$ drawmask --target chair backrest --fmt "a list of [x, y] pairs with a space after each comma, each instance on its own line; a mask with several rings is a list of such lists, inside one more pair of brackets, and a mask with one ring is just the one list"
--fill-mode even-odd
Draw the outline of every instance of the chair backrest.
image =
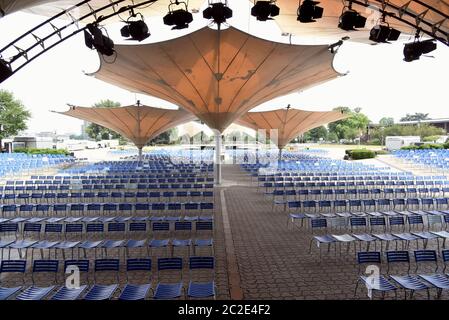
[[350, 217], [350, 225], [351, 227], [360, 226], [365, 226], [367, 225], [367, 221], [365, 217]]
[[435, 250], [416, 250], [415, 252], [414, 250], [414, 254], [416, 265], [416, 272], [418, 269], [419, 263], [426, 262], [434, 262], [436, 267], [435, 272], [438, 268], [437, 258], [437, 254]]
[[189, 221], [178, 221], [176, 222], [175, 223], [175, 231], [188, 231], [192, 230], [192, 223]]
[[24, 232], [35, 232], [40, 233], [42, 228], [42, 224], [38, 223], [25, 223], [23, 229]]
[[25, 273], [26, 269], [26, 265], [27, 261], [25, 260], [2, 260], [0, 264], [0, 275], [4, 273]]
[[79, 223], [80, 224], [70, 224], [70, 223], [65, 225], [65, 232], [68, 233], [81, 233], [83, 230], [83, 224]]
[[407, 220], [408, 224], [412, 225], [417, 224], [423, 224], [423, 217], [420, 215], [409, 215], [411, 216], [407, 216]]
[[43, 273], [41, 272], [49, 273], [53, 273], [54, 275], [54, 281], [56, 284], [57, 280], [57, 275], [59, 267], [59, 261], [57, 260], [34, 260], [33, 264], [32, 277], [33, 285], [35, 281], [35, 273]]
[[310, 220], [312, 229], [317, 228], [326, 228], [327, 226], [327, 219], [323, 218], [315, 218]]
[[133, 271], [144, 271], [151, 272], [152, 268], [152, 260], [149, 258], [141, 258], [137, 259], [127, 259], [126, 266], [127, 275], [128, 277], [128, 272]]
[[122, 222], [113, 222], [108, 224], [108, 229], [107, 227], [108, 232], [125, 232], [126, 224]]
[[147, 223], [143, 222], [131, 222], [129, 225], [129, 231], [134, 231], [138, 232], [142, 231], [142, 232], [147, 230]]
[[403, 216], [390, 216], [389, 218], [389, 222], [390, 226], [397, 225], [405, 225], [405, 220]]
[[65, 260], [64, 263], [64, 271], [66, 271], [69, 266], [76, 266], [80, 272], [89, 272], [89, 267], [90, 265], [89, 260]]
[[207, 230], [212, 231], [213, 229], [213, 222], [211, 221], [197, 221], [195, 224], [195, 225], [196, 230], [209, 231]]
[[86, 224], [86, 232], [104, 232], [104, 224], [102, 223], [90, 223]]
[[44, 232], [47, 233], [62, 233], [63, 228], [63, 224], [46, 224], [45, 227]]
[[385, 217], [370, 217], [369, 220], [370, 225], [373, 226], [385, 226], [386, 224], [386, 222]]
[[182, 258], [179, 258], [175, 257], [173, 258], [158, 258], [158, 265], [157, 267], [158, 271], [169, 270], [182, 270], [183, 266], [183, 262]]
[[387, 251], [386, 254], [388, 264], [388, 268], [387, 273], [389, 272], [390, 264], [393, 263], [407, 263], [408, 265], [408, 273], [410, 270], [410, 259], [409, 252], [407, 251]]
[[33, 273], [46, 272], [58, 272], [59, 266], [59, 261], [57, 260], [34, 260], [33, 265]]
[[169, 222], [153, 222], [152, 226], [152, 230], [155, 231], [169, 231], [170, 227], [170, 226]]
[[189, 269], [213, 269], [215, 265], [215, 262], [214, 257], [208, 256], [193, 256], [189, 258]]
[[119, 266], [120, 260], [118, 259], [96, 259], [94, 262], [94, 278], [96, 282], [97, 280], [97, 274], [98, 272], [109, 271], [116, 271], [116, 277], [118, 282], [119, 280]]
[[361, 265], [368, 264], [381, 264], [381, 253], [377, 251], [370, 251], [368, 252], [358, 252], [357, 255], [357, 262], [359, 266], [359, 274], [361, 270]]
[[0, 223], [0, 233], [5, 232], [18, 232], [19, 227], [18, 223]]

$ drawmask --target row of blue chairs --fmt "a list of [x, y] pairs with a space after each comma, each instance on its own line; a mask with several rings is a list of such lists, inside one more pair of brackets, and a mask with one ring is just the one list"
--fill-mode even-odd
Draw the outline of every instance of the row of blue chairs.
[[258, 189], [264, 188], [266, 192], [276, 190], [301, 189], [307, 188], [308, 189], [313, 189], [318, 188], [326, 190], [327, 189], [347, 189], [351, 188], [358, 189], [370, 189], [382, 187], [400, 187], [404, 188], [419, 187], [425, 188], [426, 187], [442, 187], [449, 185], [449, 180], [423, 180], [421, 181], [407, 181], [409, 182], [401, 181], [352, 181], [330, 182], [290, 182], [280, 183], [266, 182], [259, 185]]
[[296, 197], [301, 198], [319, 200], [330, 200], [347, 199], [348, 196], [354, 199], [389, 197], [387, 196], [400, 197], [427, 197], [425, 196], [437, 197], [441, 195], [445, 197], [446, 193], [449, 193], [449, 187], [442, 188], [434, 187], [428, 188], [424, 187], [425, 188], [371, 188], [354, 188], [332, 189], [293, 189], [289, 190], [279, 189], [274, 189], [273, 191], [264, 193], [268, 196], [274, 197], [274, 201], [277, 198], [281, 198], [285, 200], [293, 198], [293, 201]]
[[[213, 238], [156, 238], [148, 240], [146, 239], [109, 239], [100, 238], [89, 240], [66, 240], [62, 241], [54, 240], [4, 240], [0, 241], [1, 258], [3, 259], [4, 250], [8, 250], [7, 256], [10, 260], [12, 250], [17, 250], [18, 256], [27, 258], [29, 249], [31, 252], [31, 256], [34, 257], [34, 250], [40, 250], [42, 257], [44, 254], [44, 250], [48, 250], [50, 256], [50, 250], [54, 250], [54, 256], [57, 257], [59, 249], [65, 259], [65, 250], [70, 250], [73, 259], [76, 248], [79, 259], [82, 250], [85, 257], [87, 254], [87, 250], [93, 250], [96, 258], [98, 249], [104, 256], [108, 256], [108, 250], [117, 249], [115, 250], [125, 249], [124, 255], [129, 257], [131, 249], [146, 249], [148, 254], [150, 254], [150, 250], [165, 249], [167, 253], [173, 254], [175, 248], [183, 248], [187, 249], [188, 253], [192, 250], [196, 252], [198, 248], [209, 248], [213, 254], [214, 246]], [[119, 251], [115, 256], [120, 256]]]
[[444, 230], [442, 231], [416, 231], [408, 232], [386, 233], [363, 233], [357, 234], [353, 233], [339, 234], [341, 235], [333, 234], [316, 235], [311, 238], [309, 252], [312, 253], [312, 244], [315, 242], [320, 249], [320, 260], [322, 255], [322, 246], [327, 245], [330, 252], [330, 245], [335, 245], [335, 255], [337, 252], [337, 245], [340, 245], [340, 254], [341, 256], [342, 245], [346, 243], [346, 251], [349, 251], [351, 242], [354, 246], [354, 251], [357, 251], [357, 242], [361, 251], [362, 247], [362, 243], [366, 243], [366, 250], [368, 251], [371, 243], [375, 244], [375, 251], [377, 248], [377, 242], [380, 242], [380, 250], [383, 251], [383, 243], [385, 243], [385, 250], [388, 250], [391, 244], [395, 244], [397, 251], [399, 242], [401, 243], [403, 248], [408, 248], [412, 241], [416, 241], [417, 248], [421, 240], [424, 249], [426, 249], [429, 241], [434, 240], [439, 248], [440, 246], [439, 241], [441, 238], [443, 242], [442, 246], [445, 247], [445, 243], [449, 236], [449, 232]]
[[[17, 237], [19, 233], [24, 237], [28, 236], [32, 234], [39, 237], [41, 233], [55, 235], [64, 233], [66, 237], [69, 234], [96, 233], [96, 234], [105, 232], [110, 233], [145, 232], [149, 231], [147, 222], [143, 220], [133, 222], [125, 219], [116, 220], [113, 222], [92, 222], [92, 219], [85, 223], [54, 223], [24, 222], [20, 233], [19, 223], [0, 223], [0, 235], [9, 233], [13, 233]], [[194, 217], [196, 220], [179, 217], [166, 217], [164, 216], [150, 221], [151, 227], [151, 231], [155, 232], [162, 231], [194, 231], [213, 230], [213, 221], [211, 217], [201, 217], [208, 220], [198, 220], [198, 217]]]
[[[34, 286], [34, 277], [32, 287], [0, 287], [0, 300], [6, 300], [14, 296], [18, 300], [42, 300], [51, 295], [50, 300], [76, 300], [81, 298], [85, 300], [108, 300], [112, 298], [119, 287], [118, 283], [105, 285], [97, 283], [96, 275], [100, 272], [115, 272], [118, 281], [120, 266], [118, 259], [96, 259], [94, 263], [95, 284], [91, 286], [83, 285], [77, 287], [57, 286], [40, 287]], [[157, 262], [158, 282], [153, 292], [153, 299], [176, 299], [183, 296], [183, 282], [182, 278], [183, 262], [182, 258], [159, 258]], [[127, 283], [120, 291], [119, 300], [145, 300], [152, 287], [151, 281], [143, 284], [129, 284], [128, 273], [140, 271], [148, 273], [148, 279], [150, 279], [152, 268], [152, 259], [128, 259], [126, 263]], [[187, 298], [214, 298], [216, 294], [216, 288], [214, 280], [206, 282], [196, 282], [190, 274], [190, 280], [187, 287]], [[189, 271], [206, 270], [215, 270], [215, 261], [213, 257], [189, 257]], [[33, 273], [54, 273], [56, 281], [60, 261], [54, 260], [35, 260], [33, 266]], [[18, 260], [2, 260], [0, 267], [0, 274], [7, 273], [14, 273], [25, 274], [26, 268], [26, 261]], [[81, 272], [89, 273], [89, 260], [66, 260], [64, 264], [64, 270], [70, 270], [74, 267]], [[160, 273], [166, 271], [172, 272], [176, 271], [180, 273], [180, 282], [161, 282]]]
[[42, 193], [38, 192], [13, 194], [0, 194], [0, 201], [4, 204], [21, 204], [35, 202], [33, 203], [52, 202], [87, 202], [95, 200], [110, 201], [118, 200], [127, 201], [143, 201], [160, 200], [165, 199], [169, 201], [172, 199], [182, 199], [191, 198], [192, 200], [196, 198], [213, 198], [214, 194], [213, 191], [167, 191], [165, 192], [69, 192], [60, 192], [56, 193], [52, 192], [48, 192]]
[[360, 199], [338, 200], [299, 200], [291, 201], [277, 200], [273, 202], [273, 209], [275, 205], [281, 205], [284, 209], [306, 211], [309, 213], [328, 212], [346, 212], [344, 211], [354, 212], [367, 211], [365, 212], [376, 211], [405, 210], [443, 210], [448, 209], [449, 203], [449, 198], [408, 198], [376, 199]]
[[287, 224], [291, 221], [293, 223], [298, 220], [302, 221], [300, 226], [304, 226], [304, 220], [310, 220], [311, 229], [338, 228], [359, 228], [368, 229], [372, 230], [373, 228], [386, 230], [395, 228], [405, 230], [407, 226], [410, 231], [411, 227], [424, 229], [426, 224], [428, 230], [437, 225], [443, 226], [444, 224], [447, 228], [449, 221], [449, 211], [388, 211], [386, 212], [372, 212], [368, 213], [362, 212], [352, 213], [346, 212], [342, 213], [318, 214], [289, 214]]
[[158, 212], [169, 211], [205, 212], [203, 211], [212, 212], [214, 209], [214, 202], [187, 202], [183, 203], [177, 202], [171, 202], [167, 203], [163, 202], [151, 203], [138, 203], [90, 203], [86, 204], [82, 203], [75, 203], [69, 204], [65, 203], [53, 204], [30, 204], [18, 205], [14, 204], [8, 205], [0, 205], [2, 217], [6, 217], [9, 213], [14, 216], [21, 213], [36, 213], [60, 215], [60, 214], [64, 215], [78, 213], [76, 214], [82, 215], [86, 213], [96, 214], [109, 212], [110, 213], [126, 212], [133, 213], [148, 213], [152, 211]]
[[[382, 257], [381, 252], [359, 252], [357, 255], [357, 262], [359, 266], [359, 275], [354, 292], [354, 296], [356, 296], [359, 284], [362, 283], [367, 287], [370, 298], [372, 298], [372, 292], [381, 292], [383, 298], [387, 292], [394, 292], [397, 298], [397, 289], [403, 289], [407, 299], [407, 291], [410, 291], [410, 298], [413, 298], [413, 294], [417, 291], [426, 291], [428, 299], [430, 296], [429, 289], [436, 289], [437, 293], [437, 298], [440, 298], [443, 290], [449, 290], [449, 276], [445, 274], [447, 260], [449, 262], [449, 250], [443, 250], [441, 256], [444, 263], [444, 267], [441, 273], [437, 273], [438, 269], [438, 265], [437, 252], [433, 250], [418, 250], [413, 252], [416, 265], [414, 274], [410, 274], [410, 255], [408, 251], [388, 251], [385, 253], [388, 266], [386, 275], [381, 274], [379, 269], [379, 274], [370, 276], [361, 275], [361, 266], [368, 265], [381, 265], [382, 261]], [[405, 264], [409, 266], [406, 274], [398, 275], [390, 275], [389, 270], [392, 266], [398, 264]], [[433, 273], [417, 274], [419, 265], [423, 263], [435, 263], [435, 269]]]
[[202, 189], [209, 189], [213, 188], [213, 183], [202, 183], [194, 184], [190, 183], [154, 184], [142, 184], [138, 183], [122, 184], [64, 184], [60, 184], [27, 186], [1, 186], [0, 191], [7, 193], [11, 193], [19, 191], [25, 191], [66, 190], [119, 190], [123, 189], [130, 190], [148, 190], [171, 189], [176, 190], [180, 189], [184, 190], [195, 189], [199, 190]]

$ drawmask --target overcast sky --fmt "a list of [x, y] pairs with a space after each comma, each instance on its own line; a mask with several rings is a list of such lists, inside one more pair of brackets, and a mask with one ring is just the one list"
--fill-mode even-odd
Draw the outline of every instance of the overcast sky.
[[[431, 118], [449, 117], [447, 93], [448, 88], [447, 75], [449, 68], [449, 48], [438, 43], [438, 49], [417, 61], [407, 63], [403, 61], [403, 43], [370, 45], [345, 42], [335, 57], [334, 66], [338, 72], [349, 74], [299, 93], [295, 93], [264, 104], [254, 109], [258, 111], [282, 108], [290, 104], [294, 107], [312, 110], [329, 110], [337, 106], [360, 107], [374, 122], [385, 116], [392, 117], [396, 120], [407, 113], [428, 112]], [[13, 92], [32, 113], [32, 118], [29, 122], [29, 130], [34, 132], [55, 130], [59, 133], [80, 133], [81, 121], [49, 112], [52, 110], [66, 110], [65, 103], [83, 106], [90, 106], [102, 99], [110, 99], [118, 101], [123, 105], [133, 104], [138, 98], [145, 104], [162, 107], [174, 107], [170, 103], [157, 99], [134, 94], [85, 75], [82, 71], [93, 72], [100, 66], [97, 54], [85, 47], [82, 35], [72, 38], [41, 56], [0, 85], [0, 89], [6, 89]], [[234, 17], [229, 21], [231, 25], [267, 39], [285, 42], [289, 39], [280, 36], [280, 30], [273, 21], [257, 22], [249, 14], [249, 6], [235, 0], [229, 2], [234, 11]], [[45, 18], [25, 13], [15, 13], [0, 20], [0, 46], [4, 45]], [[161, 23], [160, 18], [148, 17], [146, 21], [150, 28], [151, 36], [146, 42], [154, 42], [179, 36], [208, 24], [199, 13], [194, 15], [194, 22], [188, 30], [172, 31]], [[119, 26], [112, 26], [107, 30], [116, 43], [120, 43]], [[300, 39], [293, 38], [293, 43], [299, 43]]]

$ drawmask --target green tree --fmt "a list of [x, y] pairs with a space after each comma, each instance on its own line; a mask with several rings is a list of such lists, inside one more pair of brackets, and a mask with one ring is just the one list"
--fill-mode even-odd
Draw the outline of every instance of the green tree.
[[407, 112], [406, 116], [403, 117], [399, 120], [402, 121], [417, 121], [429, 119], [428, 115], [430, 114], [426, 113], [422, 113], [408, 114]]
[[394, 125], [394, 119], [391, 117], [384, 117], [379, 120], [379, 125], [384, 127], [388, 127]]
[[352, 110], [347, 107], [338, 107], [333, 109], [350, 115], [347, 118], [333, 122], [328, 125], [329, 133], [333, 133], [340, 139], [354, 140], [356, 138], [361, 136], [365, 132], [367, 127], [370, 122], [369, 118], [364, 114], [362, 113], [360, 108], [356, 108]]
[[4, 138], [16, 135], [21, 131], [27, 129], [27, 120], [31, 117], [31, 113], [25, 108], [21, 101], [15, 99], [12, 93], [5, 90], [0, 90], [0, 125], [2, 125], [2, 129], [0, 132], [0, 148], [1, 150], [2, 141]]
[[327, 138], [328, 132], [327, 128], [323, 126], [321, 126], [312, 129], [305, 133], [303, 138], [305, 142], [306, 141], [312, 141], [316, 142], [320, 140], [321, 138], [324, 140]]
[[165, 145], [169, 144], [177, 139], [177, 128], [172, 128], [160, 134], [154, 138], [150, 140], [148, 144], [153, 145], [157, 144], [161, 144]]
[[[92, 139], [96, 140], [96, 141], [112, 139], [120, 139], [121, 135], [109, 129], [91, 122], [87, 127], [86, 130], [87, 135]], [[107, 99], [99, 102], [93, 105], [94, 108], [103, 108], [116, 107], [120, 107], [120, 103]]]

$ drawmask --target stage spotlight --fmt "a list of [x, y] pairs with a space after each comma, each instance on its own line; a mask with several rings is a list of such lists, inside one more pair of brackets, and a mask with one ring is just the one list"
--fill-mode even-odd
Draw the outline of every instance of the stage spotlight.
[[0, 60], [0, 83], [4, 81], [10, 77], [13, 73], [11, 68], [9, 64], [5, 60], [1, 59]]
[[232, 17], [232, 11], [227, 5], [227, 1], [223, 2], [211, 2], [214, 0], [209, 0], [209, 6], [203, 12], [203, 16], [205, 19], [212, 20], [216, 23], [219, 24], [226, 22], [226, 20]]
[[430, 53], [431, 52], [437, 49], [437, 45], [434, 39], [430, 39], [428, 40], [422, 41], [418, 41], [410, 43], [405, 44], [403, 52], [404, 54], [404, 59], [406, 62], [410, 62], [416, 60], [418, 60], [422, 54]]
[[351, 30], [355, 30], [355, 28], [361, 28], [365, 27], [365, 24], [367, 19], [354, 10], [350, 9], [342, 13], [340, 17], [338, 26], [339, 28], [347, 31]]
[[251, 15], [256, 17], [258, 21], [262, 21], [271, 20], [273, 16], [278, 16], [280, 12], [280, 11], [279, 7], [275, 5], [275, 1], [271, 0], [272, 1], [257, 1], [251, 10]]
[[[127, 21], [126, 20], [126, 25], [120, 30], [122, 37], [127, 38], [129, 38], [129, 40], [136, 40], [140, 42], [141, 41], [149, 37], [150, 36], [149, 29], [147, 25], [144, 21], [144, 19], [141, 13], [135, 14], [133, 10], [131, 10], [131, 14]], [[139, 20], [131, 20], [129, 19], [134, 18], [138, 16], [136, 15], [140, 15], [141, 19]]]
[[319, 19], [323, 17], [324, 8], [317, 6], [320, 2], [309, 0], [304, 0], [299, 6], [297, 12], [297, 21], [304, 23], [316, 22], [315, 18], [316, 19]]
[[113, 55], [115, 51], [114, 48], [114, 44], [112, 40], [108, 37], [104, 35], [101, 30], [97, 25], [91, 23], [87, 25], [84, 31], [85, 43], [88, 48], [92, 49], [96, 49], [100, 54], [104, 55], [109, 56]]
[[398, 39], [401, 33], [400, 31], [385, 25], [376, 25], [371, 29], [370, 34], [369, 40], [376, 42], [380, 42], [395, 41]]
[[[183, 29], [188, 28], [189, 24], [193, 21], [193, 16], [189, 11], [188, 13], [187, 4], [184, 2], [173, 2], [175, 3], [171, 3], [168, 7], [169, 11], [169, 13], [163, 17], [163, 21], [165, 25], [174, 26], [172, 29]], [[181, 5], [179, 4], [184, 4], [186, 9], [182, 9], [172, 10], [172, 6], [175, 5]]]

